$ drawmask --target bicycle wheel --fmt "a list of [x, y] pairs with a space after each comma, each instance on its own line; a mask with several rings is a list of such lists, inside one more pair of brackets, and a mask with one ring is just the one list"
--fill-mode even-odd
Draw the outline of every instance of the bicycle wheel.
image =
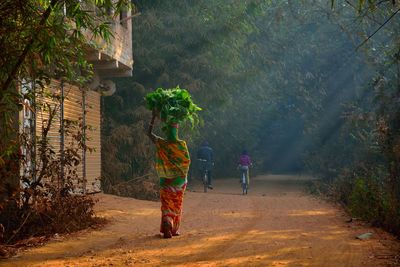
[[242, 188], [242, 194], [245, 195], [246, 191], [246, 178], [244, 172], [242, 175], [242, 184], [241, 182]]
[[207, 191], [208, 185], [208, 181], [207, 172], [205, 172], [203, 178], [204, 193], [208, 192]]

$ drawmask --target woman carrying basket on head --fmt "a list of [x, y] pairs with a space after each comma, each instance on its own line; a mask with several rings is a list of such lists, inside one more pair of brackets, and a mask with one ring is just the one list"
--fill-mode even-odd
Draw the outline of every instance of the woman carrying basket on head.
[[[159, 179], [160, 187], [161, 213], [161, 224], [160, 231], [166, 239], [179, 235], [179, 229], [181, 222], [184, 193], [187, 185], [187, 178], [190, 162], [189, 152], [185, 141], [178, 139], [178, 122], [182, 121], [193, 115], [194, 112], [201, 109], [192, 103], [189, 95], [186, 90], [178, 88], [168, 90], [158, 89], [156, 92], [148, 94], [146, 97], [148, 108], [153, 110], [153, 115], [147, 133], [150, 138], [156, 147], [156, 157], [155, 166]], [[153, 125], [158, 117], [163, 123], [162, 129], [166, 137], [162, 138], [153, 133]], [[179, 116], [171, 112], [183, 107], [176, 104], [186, 101], [185, 108], [189, 107], [191, 110], [186, 110], [186, 114], [180, 110]], [[172, 105], [175, 109], [170, 109]]]

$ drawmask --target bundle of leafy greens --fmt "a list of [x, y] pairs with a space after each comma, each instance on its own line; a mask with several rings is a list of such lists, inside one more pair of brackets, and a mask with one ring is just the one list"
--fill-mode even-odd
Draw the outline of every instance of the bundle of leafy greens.
[[199, 123], [199, 118], [197, 112], [202, 109], [195, 104], [194, 104], [189, 93], [186, 89], [182, 89], [177, 86], [176, 88], [168, 89], [159, 88], [152, 92], [147, 94], [145, 98], [147, 103], [147, 108], [154, 111], [159, 114], [160, 118], [163, 123], [163, 128], [169, 125], [183, 123], [181, 122], [190, 121], [192, 128]]

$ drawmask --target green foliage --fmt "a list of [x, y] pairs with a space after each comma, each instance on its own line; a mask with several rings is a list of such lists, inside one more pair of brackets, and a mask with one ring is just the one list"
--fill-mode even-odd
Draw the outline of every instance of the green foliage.
[[[390, 6], [394, 7], [399, 4], [398, 0], [383, 1], [377, 0], [356, 0], [351, 2], [349, 0], [347, 3], [354, 8], [360, 13], [365, 10], [367, 10], [367, 12], [373, 11], [377, 11], [385, 1], [387, 5], [390, 9]], [[343, 1], [330, 0], [331, 2], [331, 7], [334, 8], [336, 3], [337, 4]]]
[[130, 6], [130, 1], [126, 0], [113, 1], [109, 0], [64, 1], [56, 0], [35, 0], [21, 1], [3, 0], [0, 5], [0, 71], [0, 168], [10, 159], [4, 152], [12, 148], [16, 137], [15, 133], [18, 123], [16, 114], [22, 107], [23, 98], [32, 98], [28, 95], [22, 96], [18, 89], [23, 79], [29, 82], [32, 81], [42, 87], [50, 82], [51, 77], [77, 84], [82, 85], [90, 80], [92, 73], [92, 65], [88, 63], [85, 57], [85, 52], [91, 45], [95, 46], [100, 38], [108, 42], [112, 36], [109, 22], [112, 18], [108, 10], [116, 9], [115, 15], [124, 6]]
[[379, 179], [369, 177], [365, 179], [363, 178], [355, 178], [354, 188], [351, 193], [349, 201], [350, 201], [349, 206], [352, 213], [356, 216], [365, 220], [369, 221], [376, 222], [384, 216], [384, 211], [388, 208], [385, 205], [385, 200], [382, 195], [382, 186], [378, 186]]
[[168, 89], [159, 88], [152, 92], [147, 94], [145, 98], [147, 104], [147, 108], [156, 112], [160, 114], [160, 118], [166, 126], [173, 124], [178, 124], [189, 120], [193, 128], [199, 122], [199, 118], [197, 112], [201, 110], [196, 104], [194, 104], [188, 91], [177, 86], [176, 88]]

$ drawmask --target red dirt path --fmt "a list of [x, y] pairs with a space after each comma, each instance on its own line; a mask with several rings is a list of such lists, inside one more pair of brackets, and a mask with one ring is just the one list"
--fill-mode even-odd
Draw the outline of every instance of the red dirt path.
[[[303, 192], [302, 187], [305, 177], [268, 175], [257, 177], [251, 181], [249, 196], [240, 196], [240, 185], [236, 179], [220, 180], [215, 181], [215, 190], [204, 194], [200, 187], [192, 186], [185, 196], [184, 205], [184, 216], [181, 230], [183, 235], [167, 240], [163, 239], [158, 235], [160, 215], [159, 203], [119, 197], [102, 194], [97, 196], [100, 200], [97, 206], [98, 214], [109, 219], [110, 223], [100, 230], [88, 230], [65, 237], [57, 237], [44, 246], [28, 250], [7, 261], [0, 262], [0, 266], [158, 266], [162, 265], [173, 266], [361, 266], [378, 266], [395, 265], [393, 258], [399, 250], [399, 243], [391, 236], [383, 231], [365, 226], [358, 222], [346, 223], [347, 217], [338, 207], [312, 197]], [[374, 234], [370, 240], [358, 240], [354, 236], [370, 231]]]

